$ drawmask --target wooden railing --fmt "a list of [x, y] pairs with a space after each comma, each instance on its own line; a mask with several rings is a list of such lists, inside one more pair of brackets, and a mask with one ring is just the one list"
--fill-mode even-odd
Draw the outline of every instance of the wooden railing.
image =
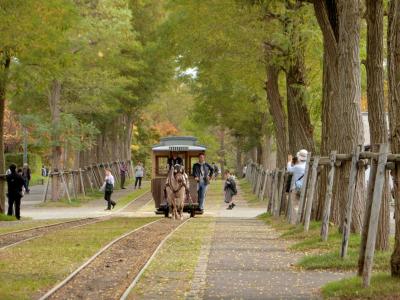
[[302, 187], [300, 193], [299, 209], [296, 216], [291, 215], [292, 193], [287, 194], [285, 188], [289, 173], [286, 169], [264, 170], [262, 166], [251, 163], [247, 165], [246, 178], [252, 186], [253, 192], [261, 199], [268, 200], [267, 211], [276, 217], [284, 215], [288, 221], [295, 219], [295, 223], [304, 226], [304, 231], [308, 231], [316, 192], [316, 186], [321, 168], [326, 168], [328, 175], [326, 179], [326, 190], [321, 228], [321, 241], [327, 241], [328, 237], [330, 215], [336, 169], [341, 167], [344, 162], [351, 162], [345, 214], [343, 225], [342, 242], [340, 248], [340, 254], [342, 258], [346, 257], [348, 248], [353, 206], [358, 173], [364, 167], [370, 164], [370, 179], [375, 178], [373, 183], [373, 194], [366, 198], [373, 200], [368, 204], [371, 208], [370, 217], [366, 219], [368, 227], [365, 252], [359, 254], [364, 256], [364, 286], [369, 284], [374, 254], [380, 208], [385, 180], [385, 170], [391, 170], [395, 168], [395, 162], [400, 162], [400, 154], [389, 154], [389, 144], [381, 144], [378, 153], [360, 151], [362, 146], [356, 147], [351, 154], [337, 154], [337, 151], [332, 151], [329, 157], [312, 156], [309, 152], [307, 159]]

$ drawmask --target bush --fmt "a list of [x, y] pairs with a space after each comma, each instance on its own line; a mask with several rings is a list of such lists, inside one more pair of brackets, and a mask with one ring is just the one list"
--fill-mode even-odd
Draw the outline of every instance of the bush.
[[[5, 156], [5, 165], [7, 170], [9, 166], [9, 165], [13, 163], [17, 165], [17, 169], [18, 168], [23, 166], [23, 153], [6, 153]], [[42, 162], [41, 158], [38, 154], [28, 154], [28, 163], [32, 173], [39, 172], [41, 168]]]

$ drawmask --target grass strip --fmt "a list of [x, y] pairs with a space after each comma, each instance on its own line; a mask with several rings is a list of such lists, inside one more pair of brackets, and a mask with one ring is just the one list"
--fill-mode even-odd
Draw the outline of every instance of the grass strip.
[[394, 278], [387, 274], [380, 273], [372, 275], [371, 284], [367, 289], [362, 287], [362, 277], [353, 277], [334, 282], [329, 283], [322, 288], [322, 293], [325, 299], [400, 299], [400, 278]]
[[163, 246], [141, 278], [129, 296], [129, 299], [139, 299], [144, 297], [153, 299], [157, 298], [172, 299], [184, 299], [186, 293], [191, 289], [191, 284], [197, 264], [204, 238], [210, 233], [215, 222], [215, 218], [208, 218], [200, 217], [191, 220], [177, 231], [173, 235]]
[[62, 230], [22, 244], [0, 252], [0, 299], [34, 299], [43, 294], [58, 282], [63, 279], [85, 261], [97, 252], [100, 248], [119, 236], [130, 230], [132, 230], [156, 219], [157, 218], [114, 218], [110, 220], [77, 228]]
[[15, 221], [17, 220], [15, 216], [11, 216], [4, 214], [0, 213], [0, 222], [4, 222]]

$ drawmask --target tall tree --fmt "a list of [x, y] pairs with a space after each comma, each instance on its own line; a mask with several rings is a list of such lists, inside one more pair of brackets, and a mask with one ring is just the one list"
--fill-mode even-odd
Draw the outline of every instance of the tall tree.
[[[400, 153], [400, 0], [391, 0], [389, 5], [388, 22], [388, 68], [389, 90], [389, 119], [390, 129], [391, 149], [393, 153]], [[396, 161], [396, 167], [392, 174], [394, 181], [395, 209], [395, 243], [393, 253], [391, 257], [391, 274], [396, 277], [400, 277], [400, 194], [400, 163]]]
[[[384, 80], [383, 57], [383, 0], [366, 0], [367, 14], [367, 59], [366, 63], [367, 73], [367, 89], [368, 111], [368, 117], [370, 132], [371, 150], [378, 153], [380, 143], [387, 143], [388, 139], [386, 119], [384, 104]], [[376, 245], [376, 250], [389, 250], [389, 217], [390, 219], [388, 174], [386, 174], [385, 185], [383, 191]], [[367, 200], [362, 232], [361, 248], [359, 260], [359, 275], [361, 275], [364, 267], [364, 258], [369, 226], [369, 221], [376, 174], [370, 172], [367, 195]], [[375, 165], [370, 168], [376, 170], [377, 162], [373, 161]]]

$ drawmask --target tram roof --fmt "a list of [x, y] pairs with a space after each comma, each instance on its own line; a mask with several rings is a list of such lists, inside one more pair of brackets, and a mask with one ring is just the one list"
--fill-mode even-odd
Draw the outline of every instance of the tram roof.
[[159, 144], [153, 146], [152, 149], [154, 151], [205, 151], [206, 147], [197, 143], [197, 138], [196, 138], [192, 136], [170, 136], [161, 139]]

